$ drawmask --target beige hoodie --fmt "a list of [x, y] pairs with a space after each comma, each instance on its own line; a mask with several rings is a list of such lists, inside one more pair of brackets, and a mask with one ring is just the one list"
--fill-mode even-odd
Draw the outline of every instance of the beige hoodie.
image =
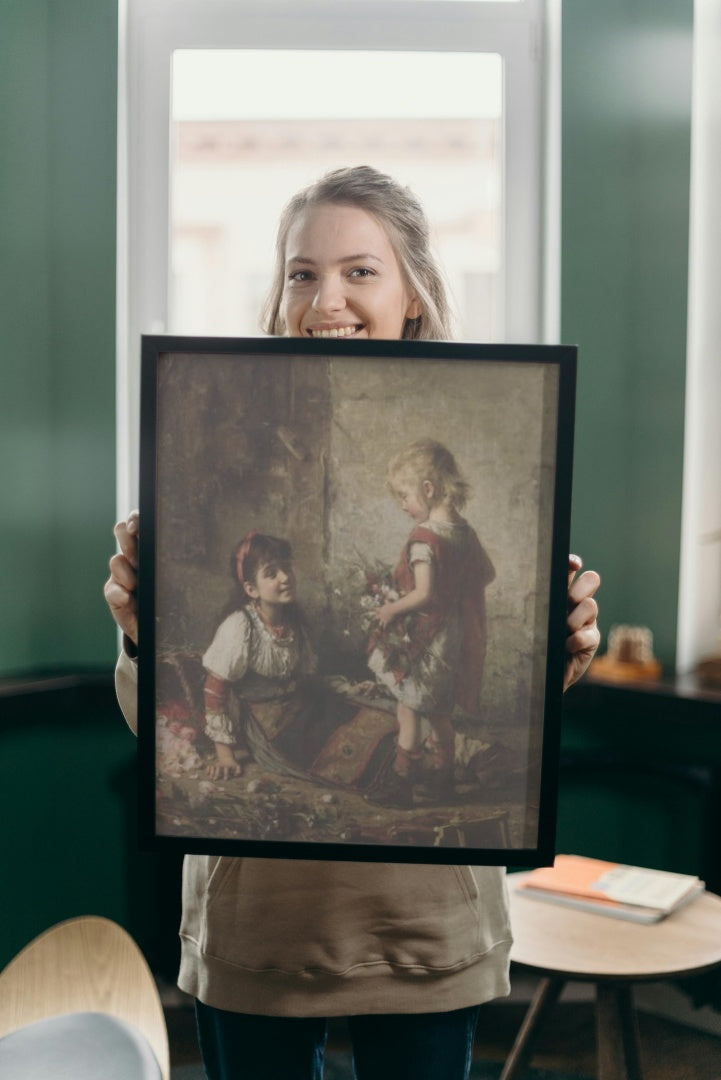
[[[289, 860], [187, 855], [184, 862], [179, 987], [205, 1003], [226, 1010], [277, 1016], [338, 1016], [375, 1013], [414, 1013], [452, 1010], [487, 1001], [509, 993], [508, 969], [511, 940], [504, 868], [486, 867]], [[123, 653], [116, 671], [117, 698], [132, 730], [137, 729], [137, 666]]]

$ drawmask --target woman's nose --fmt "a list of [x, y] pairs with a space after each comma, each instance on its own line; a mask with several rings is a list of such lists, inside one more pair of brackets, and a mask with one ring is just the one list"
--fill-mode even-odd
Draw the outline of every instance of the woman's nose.
[[341, 282], [336, 275], [328, 275], [319, 279], [313, 305], [315, 310], [323, 314], [337, 312], [345, 306], [345, 299]]

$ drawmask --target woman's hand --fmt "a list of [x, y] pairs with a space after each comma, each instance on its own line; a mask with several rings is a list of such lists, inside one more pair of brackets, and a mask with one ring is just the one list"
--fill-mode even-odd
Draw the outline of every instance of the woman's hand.
[[117, 523], [113, 530], [120, 549], [109, 561], [110, 575], [104, 586], [104, 596], [114, 619], [124, 634], [137, 646], [138, 640], [137, 589], [139, 511], [132, 511], [126, 520]]
[[591, 662], [600, 642], [600, 633], [597, 626], [598, 605], [593, 597], [600, 585], [600, 576], [594, 571], [586, 571], [577, 578], [576, 574], [581, 570], [583, 563], [579, 556], [569, 555], [568, 587], [568, 605], [566, 651], [567, 655], [563, 687], [564, 692], [584, 674]]

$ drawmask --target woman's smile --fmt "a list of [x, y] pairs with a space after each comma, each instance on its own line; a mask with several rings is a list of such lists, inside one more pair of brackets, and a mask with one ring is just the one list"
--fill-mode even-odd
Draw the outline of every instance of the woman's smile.
[[311, 326], [307, 328], [307, 332], [311, 337], [330, 338], [339, 338], [355, 336], [360, 331], [364, 328], [362, 324], [355, 323], [350, 325], [332, 326]]

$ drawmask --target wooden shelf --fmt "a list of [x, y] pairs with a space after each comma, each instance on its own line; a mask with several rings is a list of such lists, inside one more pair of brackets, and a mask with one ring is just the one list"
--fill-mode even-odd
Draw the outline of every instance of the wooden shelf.
[[721, 690], [703, 684], [693, 675], [661, 678], [657, 680], [640, 682], [618, 682], [599, 678], [590, 674], [565, 694], [564, 710], [588, 709], [629, 709], [646, 714], [662, 711], [670, 718], [677, 715], [680, 719], [690, 716], [721, 722]]

